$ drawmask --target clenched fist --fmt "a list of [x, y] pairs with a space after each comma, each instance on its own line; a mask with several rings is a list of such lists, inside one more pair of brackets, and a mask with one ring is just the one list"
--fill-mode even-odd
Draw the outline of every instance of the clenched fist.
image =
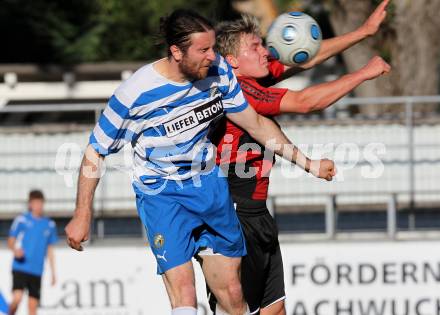
[[75, 215], [68, 224], [65, 229], [67, 240], [68, 245], [72, 248], [79, 251], [83, 250], [81, 243], [88, 240], [90, 227], [90, 217], [87, 215]]
[[336, 170], [335, 165], [333, 161], [328, 159], [323, 159], [319, 160], [312, 160], [310, 166], [310, 173], [312, 173], [315, 177], [324, 179], [328, 181], [331, 181], [336, 174]]
[[374, 56], [376, 57], [371, 58], [369, 62], [362, 68], [360, 70], [365, 76], [367, 81], [368, 80], [373, 79], [384, 74], [386, 74], [390, 72], [391, 68], [391, 66], [387, 63], [380, 57], [378, 56]]
[[14, 249], [13, 254], [14, 252], [14, 257], [19, 260], [24, 258], [24, 251], [20, 248], [16, 248], [18, 249]]

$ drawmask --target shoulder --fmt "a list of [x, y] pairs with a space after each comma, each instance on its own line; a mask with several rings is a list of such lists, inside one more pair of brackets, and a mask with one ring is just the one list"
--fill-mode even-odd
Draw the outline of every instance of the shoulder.
[[11, 230], [16, 230], [19, 226], [24, 225], [26, 225], [27, 221], [28, 221], [27, 214], [22, 214], [18, 216], [14, 218], [14, 219], [11, 226]]
[[216, 54], [216, 60], [212, 64], [224, 70], [228, 70], [230, 67], [230, 66], [227, 62], [225, 58], [219, 54]]
[[21, 214], [14, 218], [13, 222], [16, 224], [23, 223], [25, 223], [28, 219], [28, 214], [26, 213], [22, 214]]
[[210, 76], [217, 75], [219, 76], [228, 74], [228, 78], [232, 73], [232, 69], [225, 59], [224, 58], [224, 57], [219, 54], [216, 54], [216, 58], [213, 62], [209, 70], [208, 75]]
[[245, 77], [241, 76], [237, 78], [240, 85], [243, 91], [248, 93], [263, 92], [267, 89], [266, 88], [258, 83], [256, 79], [251, 77]]
[[162, 85], [163, 83], [153, 68], [153, 62], [145, 65], [139, 69], [134, 73], [126, 80], [115, 90], [114, 95], [121, 103], [128, 107], [132, 105], [139, 96], [146, 92]]

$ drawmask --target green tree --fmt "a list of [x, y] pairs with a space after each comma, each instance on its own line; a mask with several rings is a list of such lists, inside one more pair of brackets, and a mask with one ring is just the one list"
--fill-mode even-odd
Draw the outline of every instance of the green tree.
[[25, 62], [73, 64], [84, 62], [111, 61], [144, 60], [156, 58], [163, 54], [164, 48], [156, 45], [158, 37], [159, 19], [177, 8], [191, 8], [213, 20], [219, 20], [230, 14], [230, 1], [176, 0], [129, 0], [77, 0], [73, 1], [23, 0], [3, 0], [0, 5], [0, 26], [7, 44], [5, 49], [0, 52], [0, 63]]
[[[409, 95], [436, 95], [439, 91], [439, 73], [440, 43], [438, 33], [440, 22], [438, 15], [440, 11], [440, 1], [436, 0], [414, 1], [395, 0], [390, 2], [386, 21], [377, 35], [359, 44], [343, 53], [343, 57], [347, 68], [351, 71], [367, 61], [373, 55], [379, 54], [391, 64], [392, 70], [390, 74], [379, 79], [370, 81], [360, 86], [356, 91], [358, 96]], [[357, 28], [381, 1], [377, 0], [327, 0], [325, 2], [330, 21], [336, 34], [341, 34]], [[415, 110], [430, 112], [436, 106], [423, 104]], [[383, 106], [382, 111], [388, 111], [395, 107], [387, 108]], [[377, 111], [377, 107], [372, 107], [369, 111]]]

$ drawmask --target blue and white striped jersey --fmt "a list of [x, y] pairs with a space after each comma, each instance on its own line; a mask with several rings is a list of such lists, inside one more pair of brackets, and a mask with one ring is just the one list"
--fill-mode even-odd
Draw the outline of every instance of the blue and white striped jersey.
[[184, 180], [196, 175], [208, 164], [214, 164], [214, 149], [207, 136], [212, 124], [225, 113], [240, 112], [248, 106], [230, 65], [218, 54], [205, 79], [191, 82], [179, 83], [171, 81], [159, 74], [150, 63], [137, 71], [117, 88], [91, 134], [89, 142], [99, 154], [104, 156], [119, 151], [126, 143], [131, 143], [134, 150], [134, 182], [146, 184], [155, 183], [162, 179], [175, 180]]

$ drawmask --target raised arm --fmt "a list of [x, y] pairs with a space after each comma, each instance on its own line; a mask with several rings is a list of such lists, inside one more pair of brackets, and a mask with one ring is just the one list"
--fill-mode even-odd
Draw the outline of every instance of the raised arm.
[[98, 184], [101, 173], [101, 166], [104, 159], [101, 155], [99, 155], [91, 145], [87, 146], [81, 165], [78, 180], [76, 203], [75, 213], [73, 217], [65, 229], [68, 243], [70, 247], [79, 251], [83, 250], [81, 242], [88, 240], [91, 220], [92, 218], [93, 198]]
[[[387, 6], [390, 0], [383, 0], [364, 23], [360, 27], [353, 31], [345, 34], [328, 39], [323, 40], [318, 54], [308, 62], [297, 67], [303, 70], [309, 69], [333, 56], [338, 54], [363, 40], [368, 37], [374, 35], [379, 29], [386, 16], [387, 12], [386, 13]], [[285, 66], [285, 72], [291, 68], [287, 66]]]
[[281, 100], [280, 105], [280, 113], [307, 113], [318, 110], [321, 110], [331, 105], [354, 89], [362, 83], [367, 80], [373, 79], [390, 71], [391, 67], [381, 58], [376, 56], [371, 59], [368, 64], [357, 71], [343, 76], [336, 80], [320, 84], [306, 88], [300, 91], [296, 91], [288, 90]]
[[333, 161], [325, 159], [319, 160], [311, 160], [307, 157], [294, 145], [290, 141], [273, 121], [263, 116], [258, 114], [250, 106], [240, 112], [227, 114], [227, 118], [245, 130], [256, 140], [261, 144], [278, 155], [291, 162], [296, 164], [306, 171], [311, 173], [315, 176], [330, 181], [336, 173]]

